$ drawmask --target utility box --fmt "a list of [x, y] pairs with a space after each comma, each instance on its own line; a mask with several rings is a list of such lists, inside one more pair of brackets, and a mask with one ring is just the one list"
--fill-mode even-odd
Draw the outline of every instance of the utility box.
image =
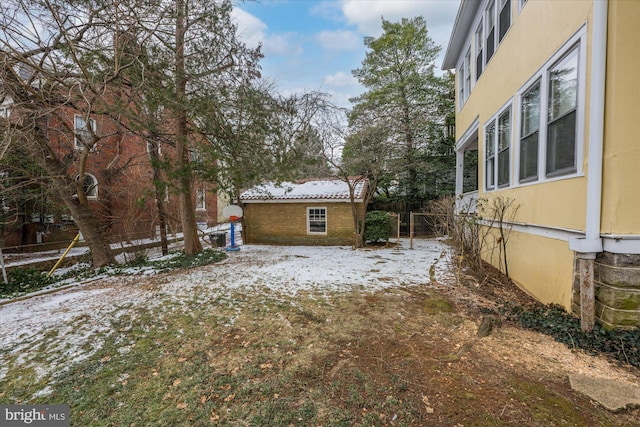
[[210, 234], [210, 238], [213, 246], [218, 248], [222, 248], [226, 246], [226, 233], [224, 232], [213, 232], [211, 233]]

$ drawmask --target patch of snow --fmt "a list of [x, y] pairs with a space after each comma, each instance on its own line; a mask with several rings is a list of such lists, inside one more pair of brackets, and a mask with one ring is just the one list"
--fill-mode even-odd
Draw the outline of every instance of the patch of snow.
[[[349, 247], [324, 247], [245, 245], [237, 252], [230, 252], [223, 262], [164, 276], [159, 280], [139, 276], [117, 276], [6, 304], [0, 308], [0, 380], [10, 372], [6, 365], [33, 367], [41, 377], [87, 358], [101, 347], [107, 336], [114, 333], [113, 322], [125, 317], [134, 318], [138, 307], [146, 309], [160, 307], [164, 310], [175, 310], [195, 299], [202, 302], [215, 301], [217, 305], [240, 313], [242, 304], [238, 295], [264, 295], [271, 298], [280, 295], [295, 295], [301, 292], [312, 292], [322, 298], [323, 294], [354, 291], [373, 292], [388, 288], [432, 284], [432, 278], [441, 283], [448, 283], [450, 263], [448, 247], [440, 240], [414, 240], [414, 249], [409, 249], [409, 240], [403, 239], [397, 248], [364, 249], [354, 250]], [[42, 355], [42, 350], [31, 351], [44, 345], [46, 349], [46, 362], [36, 360], [35, 356]], [[122, 352], [127, 352], [131, 343], [122, 342]], [[235, 318], [231, 317], [226, 326], [232, 326]], [[145, 270], [143, 274], [153, 274], [155, 270]], [[175, 304], [162, 304], [171, 299]]]

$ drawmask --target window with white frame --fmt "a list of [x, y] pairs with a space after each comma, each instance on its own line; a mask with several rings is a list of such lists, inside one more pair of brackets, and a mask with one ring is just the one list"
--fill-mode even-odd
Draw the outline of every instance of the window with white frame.
[[578, 49], [576, 47], [548, 71], [549, 85], [547, 128], [546, 169], [547, 176], [559, 175], [576, 172], [576, 122], [578, 75]]
[[206, 210], [206, 193], [204, 188], [198, 188], [196, 192], [196, 209], [199, 210]]
[[481, 15], [478, 25], [475, 32], [475, 44], [476, 80], [478, 80], [484, 69], [494, 54], [500, 43], [503, 39], [511, 25], [511, 0], [491, 0]]
[[[88, 199], [94, 199], [94, 200], [98, 198], [98, 182], [95, 176], [86, 172], [84, 178], [82, 185], [83, 190], [85, 195]], [[80, 175], [76, 176], [76, 181], [80, 180]]]
[[327, 211], [325, 207], [317, 207], [312, 208], [310, 206], [307, 210], [307, 234], [327, 234]]
[[483, 69], [484, 60], [483, 51], [483, 45], [484, 41], [483, 34], [483, 21], [481, 20], [476, 30], [475, 37], [475, 44], [476, 66], [476, 80], [478, 80], [482, 73]]
[[95, 135], [96, 127], [96, 123], [94, 119], [89, 118], [88, 121], [84, 116], [78, 115], [74, 115], [74, 130], [75, 138], [74, 136], [75, 148], [80, 149], [90, 147], [93, 149], [95, 144], [93, 140], [93, 136]]
[[500, 43], [506, 34], [511, 24], [511, 0], [499, 0], [500, 8], [498, 12], [498, 24], [499, 30], [498, 39], [498, 43]]
[[485, 42], [486, 56], [485, 63], [488, 63], [492, 56], [495, 51], [496, 46], [495, 21], [495, 1], [491, 1], [489, 5], [485, 11], [485, 24], [486, 44]]
[[0, 107], [0, 118], [9, 118], [10, 114], [9, 107]]
[[464, 103], [470, 94], [471, 88], [471, 52], [470, 47], [467, 52], [463, 58], [458, 71], [458, 78], [459, 94], [458, 101], [459, 110], [461, 109]]
[[154, 145], [155, 146], [158, 156], [160, 156], [162, 155], [161, 144], [160, 142], [153, 142], [147, 141], [146, 145], [147, 147], [147, 153], [152, 153], [153, 149]]
[[521, 97], [520, 103], [520, 141], [519, 164], [519, 182], [535, 181], [538, 177], [538, 163], [539, 147], [540, 125], [540, 81], [537, 81], [525, 91]]
[[498, 113], [485, 127], [485, 188], [487, 191], [495, 189], [497, 184], [498, 188], [506, 187], [510, 185], [511, 127], [511, 106], [509, 105]]
[[[582, 44], [578, 41], [552, 58], [519, 94], [519, 118], [518, 178], [520, 183], [525, 183], [571, 175], [578, 173], [580, 166], [577, 159], [582, 151], [581, 139], [578, 134], [583, 116], [583, 107], [580, 102], [584, 84], [584, 72], [581, 57]], [[584, 36], [584, 30], [576, 39]]]
[[485, 128], [485, 190], [491, 190], [495, 189], [495, 121], [492, 120]]
[[498, 165], [497, 175], [498, 187], [504, 187], [510, 185], [510, 156], [511, 134], [511, 109], [510, 107], [498, 117], [497, 147]]

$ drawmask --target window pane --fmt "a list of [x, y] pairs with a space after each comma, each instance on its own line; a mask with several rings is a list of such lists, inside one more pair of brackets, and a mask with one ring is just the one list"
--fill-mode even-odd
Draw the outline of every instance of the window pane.
[[86, 197], [97, 197], [97, 183], [94, 177], [90, 175], [85, 175], [85, 177], [83, 183], [83, 190], [85, 193]]
[[483, 30], [483, 22], [481, 21], [476, 31], [475, 38], [476, 65], [476, 81], [482, 73], [483, 67], [483, 45], [484, 41]]
[[573, 110], [575, 110], [577, 101], [577, 76], [578, 58], [577, 49], [550, 70], [549, 75], [549, 108], [548, 113], [549, 121], [553, 121]]
[[312, 209], [308, 209], [309, 232], [314, 233], [326, 233], [326, 209], [322, 208], [314, 208]]
[[495, 50], [495, 2], [491, 2], [490, 6], [486, 9], [486, 27], [487, 31], [486, 46], [486, 62], [488, 62], [492, 56]]
[[495, 141], [495, 122], [493, 122], [485, 128], [485, 137], [486, 157], [488, 158], [493, 156], [495, 152], [494, 139]]
[[488, 125], [485, 129], [485, 145], [486, 159], [485, 164], [486, 186], [487, 189], [493, 189], [495, 185], [495, 121]]
[[510, 108], [499, 117], [498, 122], [498, 151], [502, 151], [510, 146], [511, 133], [510, 128]]
[[537, 84], [533, 87], [522, 96], [521, 109], [521, 137], [525, 137], [534, 132], [537, 132], [539, 128], [540, 116], [540, 83], [535, 83]]
[[511, 4], [510, 0], [502, 1], [502, 8], [500, 12], [499, 19], [499, 41], [502, 41], [503, 38], [510, 26], [511, 16]]
[[549, 124], [548, 129], [548, 133], [546, 167], [546, 174], [552, 174], [555, 172], [571, 172], [575, 171], [575, 141], [576, 119], [576, 110]]
[[488, 62], [489, 61], [493, 54], [495, 49], [494, 42], [495, 30], [496, 29], [492, 28], [489, 33], [487, 39], [487, 43], [486, 62]]
[[466, 81], [464, 70], [464, 65], [462, 65], [458, 71], [459, 75], [459, 79], [458, 83], [459, 87], [459, 106], [461, 107], [465, 99], [465, 79]]
[[509, 169], [510, 171], [509, 163], [509, 159], [510, 151], [508, 148], [498, 153], [498, 184], [500, 187], [509, 185], [510, 180], [509, 177]]
[[510, 108], [499, 116], [498, 121], [498, 185], [503, 186], [508, 185], [510, 181], [510, 151], [511, 129], [510, 124], [511, 112]]
[[539, 133], [537, 131], [522, 139], [521, 138], [520, 147], [520, 170], [519, 172], [521, 181], [537, 179], [538, 161], [538, 143]]
[[494, 173], [495, 173], [494, 169], [494, 158], [492, 157], [485, 162], [486, 187], [487, 190], [493, 189], [495, 184]]
[[549, 70], [549, 95], [547, 140], [546, 175], [556, 175], [575, 171], [576, 125], [576, 120], [578, 61], [578, 52], [577, 48]]

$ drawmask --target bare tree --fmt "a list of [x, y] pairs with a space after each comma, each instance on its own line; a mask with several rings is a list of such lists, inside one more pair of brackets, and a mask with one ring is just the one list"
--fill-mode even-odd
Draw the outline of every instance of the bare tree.
[[[375, 196], [381, 177], [388, 172], [388, 166], [392, 146], [389, 142], [387, 129], [382, 127], [369, 126], [367, 121], [358, 121], [348, 128], [345, 110], [326, 103], [314, 120], [314, 126], [321, 138], [323, 145], [323, 155], [333, 170], [335, 175], [348, 185], [355, 235], [354, 247], [359, 248], [365, 245], [364, 239], [366, 208]], [[356, 201], [356, 192], [364, 185], [363, 199], [361, 204]]]
[[5, 123], [5, 144], [20, 143], [29, 151], [32, 158], [48, 176], [53, 190], [69, 210], [91, 250], [94, 265], [101, 266], [115, 261], [104, 232], [90, 208], [87, 200], [86, 173], [87, 161], [96, 144], [112, 135], [97, 135], [92, 115], [100, 110], [104, 91], [104, 80], [91, 73], [82, 61], [79, 53], [85, 43], [94, 43], [96, 34], [91, 32], [93, 18], [100, 10], [91, 11], [76, 4], [59, 3], [51, 1], [10, 0], [2, 3], [0, 17], [0, 77], [3, 100], [10, 104], [10, 117]]

